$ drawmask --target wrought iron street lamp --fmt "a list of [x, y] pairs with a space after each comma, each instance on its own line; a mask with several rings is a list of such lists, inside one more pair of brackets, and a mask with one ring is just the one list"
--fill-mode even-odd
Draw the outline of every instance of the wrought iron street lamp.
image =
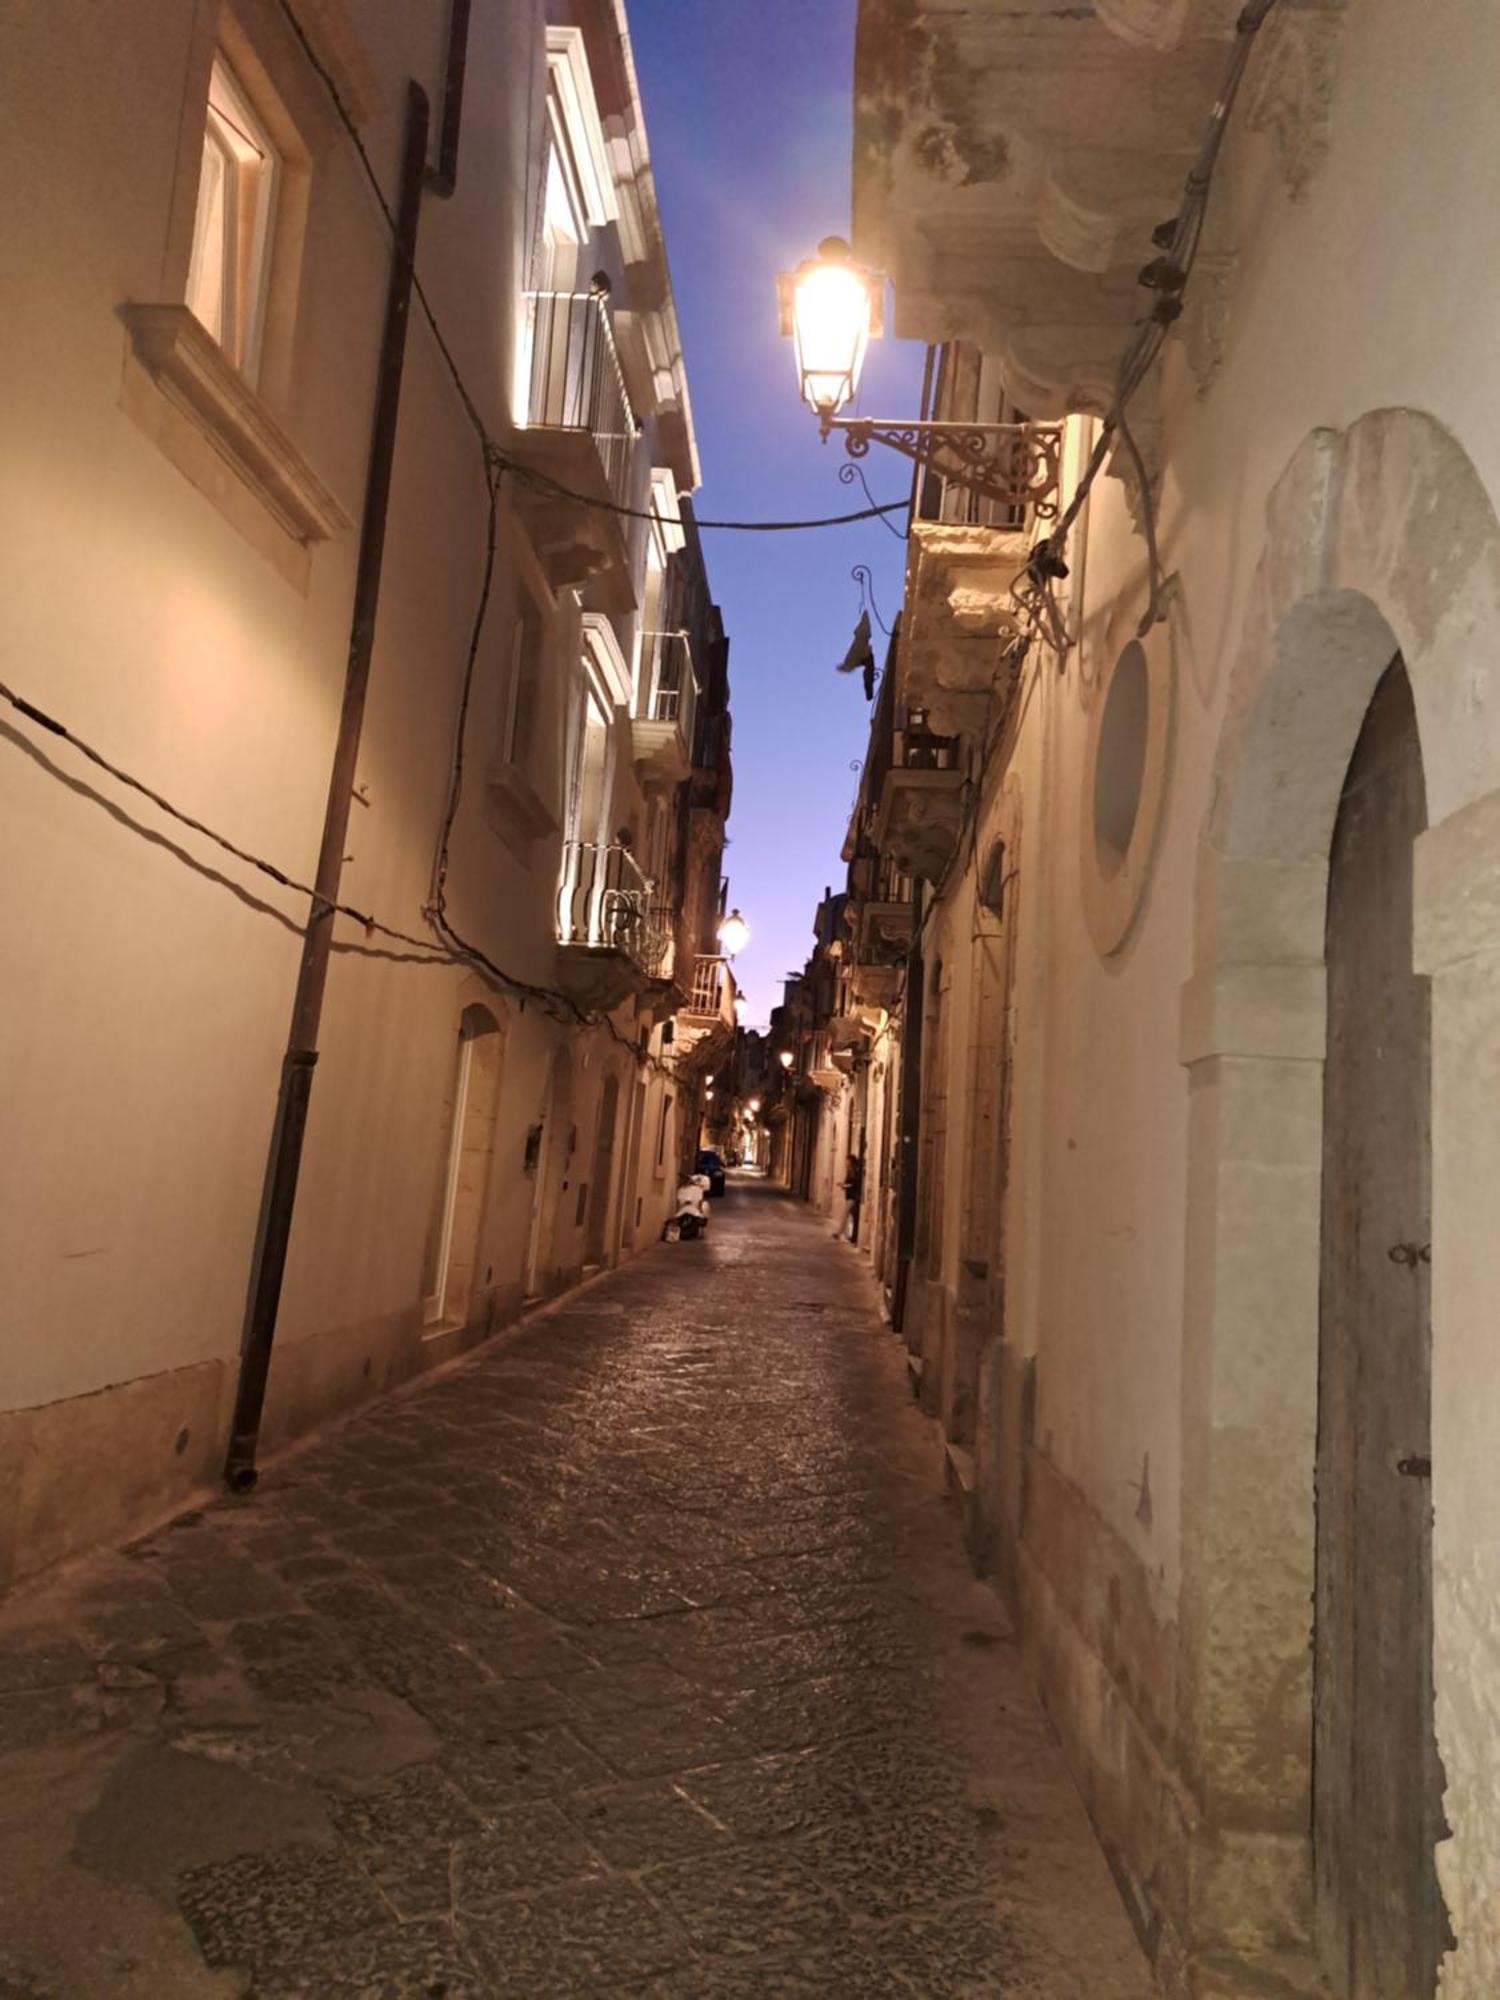
[[1017, 509], [1029, 509], [1043, 519], [1055, 516], [1062, 432], [1055, 424], [904, 421], [840, 415], [856, 396], [870, 340], [882, 336], [885, 278], [854, 262], [847, 242], [830, 236], [819, 243], [818, 254], [778, 277], [781, 332], [792, 339], [800, 393], [817, 415], [824, 443], [838, 430], [850, 459], [864, 459], [874, 442], [886, 445], [945, 479]]
[[745, 947], [750, 935], [750, 928], [736, 907], [719, 924], [719, 940], [725, 954], [732, 959]]

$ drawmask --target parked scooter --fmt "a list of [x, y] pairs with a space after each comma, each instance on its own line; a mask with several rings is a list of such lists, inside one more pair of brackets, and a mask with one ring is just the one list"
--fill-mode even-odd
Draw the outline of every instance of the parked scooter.
[[693, 1240], [706, 1232], [709, 1220], [708, 1195], [710, 1183], [708, 1175], [694, 1174], [684, 1181], [677, 1191], [674, 1211], [663, 1227], [663, 1237], [665, 1241]]

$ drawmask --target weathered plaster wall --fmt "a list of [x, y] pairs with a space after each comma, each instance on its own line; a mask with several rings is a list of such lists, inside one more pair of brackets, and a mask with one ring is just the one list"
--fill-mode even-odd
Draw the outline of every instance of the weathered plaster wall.
[[[1433, 826], [1419, 847], [1418, 956], [1434, 978], [1434, 1469], [1438, 1721], [1453, 1832], [1439, 1867], [1461, 1942], [1442, 1970], [1443, 2000], [1477, 2000], [1500, 1983], [1496, 1581], [1494, 1231], [1479, 1209], [1494, 1178], [1490, 1077], [1500, 1057], [1492, 883], [1500, 848], [1486, 800], [1500, 777], [1494, 692], [1500, 628], [1489, 501], [1500, 492], [1500, 377], [1492, 358], [1500, 218], [1488, 197], [1500, 160], [1488, 95], [1500, 50], [1500, 21], [1471, 9], [1442, 32], [1399, 0], [1365, 0], [1341, 42], [1330, 105], [1293, 98], [1230, 138], [1213, 238], [1234, 251], [1225, 351], [1206, 387], [1174, 349], [1161, 396], [1163, 564], [1175, 580], [1161, 646], [1172, 699], [1161, 808], [1139, 908], [1118, 949], [1102, 955], [1088, 921], [1090, 720], [1144, 603], [1144, 549], [1112, 480], [1090, 504], [1081, 649], [1034, 690], [1013, 759], [1027, 797], [1012, 1244], [1005, 1319], [1016, 1346], [986, 1380], [986, 1420], [1000, 1440], [982, 1500], [1007, 1565], [1091, 1799], [1172, 1979], [1200, 1994], [1242, 1993], [1245, 1953], [1301, 1978], [1294, 1947], [1308, 1928], [1305, 1810], [1321, 998], [1321, 873], [1313, 866], [1368, 690], [1364, 614], [1306, 617], [1298, 606], [1332, 588], [1361, 595], [1413, 664]], [[1227, 872], [1216, 863], [1243, 783], [1262, 850]], [[958, 873], [931, 928], [951, 963], [972, 885]], [[1300, 118], [1317, 122], [1317, 147], [1297, 149]], [[1333, 710], [1306, 696], [1337, 686]]]

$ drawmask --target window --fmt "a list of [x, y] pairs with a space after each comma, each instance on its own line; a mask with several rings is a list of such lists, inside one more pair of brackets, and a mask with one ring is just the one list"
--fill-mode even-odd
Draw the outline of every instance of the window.
[[187, 305], [236, 367], [253, 380], [259, 366], [272, 232], [280, 164], [270, 138], [221, 54], [212, 67], [204, 137], [204, 147], [186, 295]]
[[587, 234], [574, 179], [568, 174], [559, 145], [555, 139], [548, 145], [540, 253], [537, 268], [537, 290], [569, 292], [577, 288], [580, 247]]
[[522, 592], [513, 636], [511, 667], [505, 695], [501, 736], [501, 761], [524, 768], [529, 765], [535, 743], [543, 663], [544, 636], [541, 621], [529, 597]]

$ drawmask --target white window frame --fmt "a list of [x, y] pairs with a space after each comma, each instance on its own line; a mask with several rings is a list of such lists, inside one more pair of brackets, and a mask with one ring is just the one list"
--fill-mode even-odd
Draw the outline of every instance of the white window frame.
[[[284, 162], [267, 123], [245, 89], [223, 48], [215, 49], [205, 110], [203, 146], [186, 290], [187, 301], [233, 365], [252, 383], [258, 378], [264, 337], [277, 212]], [[206, 240], [210, 160], [219, 159], [223, 178], [223, 265], [215, 324], [197, 310]], [[256, 185], [248, 194], [241, 184], [244, 174], [253, 171]], [[256, 170], [248, 162], [257, 153], [263, 164]]]
[[620, 217], [614, 177], [581, 27], [554, 24], [547, 29], [548, 103], [550, 124], [579, 200], [577, 204], [589, 229], [602, 228]]

